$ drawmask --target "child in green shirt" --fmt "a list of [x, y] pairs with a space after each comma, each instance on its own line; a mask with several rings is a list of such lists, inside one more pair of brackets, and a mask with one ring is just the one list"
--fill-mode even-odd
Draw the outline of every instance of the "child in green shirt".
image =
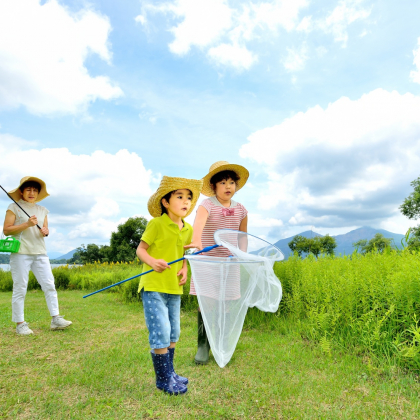
[[186, 259], [169, 266], [167, 262], [182, 258], [184, 254], [184, 246], [190, 244], [192, 239], [192, 227], [184, 220], [192, 211], [199, 197], [202, 186], [202, 181], [164, 176], [158, 189], [149, 200], [148, 205], [149, 212], [154, 218], [148, 224], [137, 249], [137, 255], [143, 262], [143, 272], [153, 269], [154, 271], [141, 277], [139, 288], [143, 304], [146, 323], [149, 333], [149, 341], [151, 348], [151, 354], [156, 375], [156, 387], [170, 394], [178, 395], [187, 392], [188, 379], [177, 375], [174, 370], [173, 365], [175, 346], [180, 334], [180, 306], [183, 287], [187, 279], [187, 268]]

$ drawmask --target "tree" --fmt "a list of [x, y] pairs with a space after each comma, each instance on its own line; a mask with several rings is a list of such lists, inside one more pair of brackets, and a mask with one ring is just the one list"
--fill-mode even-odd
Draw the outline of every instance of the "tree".
[[[416, 180], [412, 181], [410, 185], [415, 189], [404, 201], [400, 207], [402, 214], [407, 217], [411, 220], [416, 220], [420, 218], [420, 176]], [[410, 234], [407, 244], [408, 248], [413, 249], [420, 250], [420, 225], [410, 229], [409, 235]]]
[[109, 260], [109, 251], [110, 247], [106, 245], [89, 244], [85, 247], [82, 243], [81, 247], [77, 248], [75, 253], [74, 253], [72, 258], [67, 261], [70, 263], [76, 263], [80, 261], [84, 264], [89, 263], [93, 263], [97, 261], [104, 262]]
[[335, 238], [332, 237], [328, 234], [321, 238], [322, 249], [322, 253], [323, 252], [329, 255], [334, 255], [334, 251], [337, 246], [337, 244]]
[[306, 238], [297, 234], [288, 244], [289, 248], [294, 252], [295, 252], [301, 257], [303, 253], [307, 254], [311, 253], [317, 257], [323, 253], [330, 255], [334, 255], [334, 250], [337, 246], [336, 242], [334, 238], [328, 235], [323, 237], [319, 236], [312, 238]]
[[414, 188], [414, 191], [405, 199], [403, 203], [400, 207], [402, 214], [407, 217], [411, 220], [416, 220], [420, 218], [420, 176], [416, 180], [412, 181], [410, 185]]
[[136, 250], [141, 240], [141, 238], [146, 228], [147, 220], [142, 217], [134, 217], [128, 219], [125, 223], [118, 225], [117, 232], [113, 232], [111, 235], [109, 255], [110, 261], [123, 261], [127, 262], [132, 261], [136, 258]]
[[356, 249], [360, 249], [363, 254], [375, 251], [379, 252], [383, 252], [383, 250], [391, 246], [392, 238], [386, 238], [380, 233], [376, 233], [374, 237], [370, 240], [362, 239], [352, 244]]
[[292, 252], [296, 253], [301, 257], [304, 249], [306, 245], [306, 238], [302, 236], [298, 235], [297, 234], [288, 244], [288, 245]]
[[68, 264], [82, 264], [82, 259], [81, 261], [80, 253], [78, 252], [74, 252], [73, 256], [69, 259], [67, 261]]

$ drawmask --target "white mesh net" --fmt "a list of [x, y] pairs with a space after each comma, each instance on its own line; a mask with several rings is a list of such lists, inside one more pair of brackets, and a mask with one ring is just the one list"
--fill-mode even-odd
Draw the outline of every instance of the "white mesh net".
[[265, 241], [252, 235], [234, 230], [223, 229], [215, 232], [214, 237], [215, 243], [229, 250], [230, 257], [213, 257], [204, 255], [186, 255], [191, 267], [196, 292], [205, 327], [214, 358], [220, 367], [224, 367], [230, 360], [233, 354], [240, 336], [248, 307], [256, 307], [262, 311], [271, 312], [277, 311], [282, 295], [281, 285], [273, 270], [273, 265], [275, 261], [283, 260], [284, 256], [279, 249]]

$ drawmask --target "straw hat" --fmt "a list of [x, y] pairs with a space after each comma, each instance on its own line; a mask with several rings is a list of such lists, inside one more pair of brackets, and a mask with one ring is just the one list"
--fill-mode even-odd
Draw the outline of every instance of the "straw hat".
[[242, 188], [246, 183], [249, 176], [249, 171], [244, 167], [240, 165], [235, 164], [231, 164], [226, 161], [219, 161], [211, 165], [209, 172], [203, 179], [203, 188], [201, 192], [205, 195], [210, 197], [216, 195], [210, 183], [211, 178], [217, 173], [222, 171], [229, 170], [235, 172], [239, 177], [237, 184], [236, 191]]
[[192, 200], [191, 207], [186, 216], [190, 214], [194, 208], [200, 195], [200, 193], [202, 186], [202, 180], [187, 179], [183, 178], [163, 176], [160, 184], [157, 190], [150, 198], [148, 202], [148, 210], [152, 217], [157, 217], [162, 216], [161, 201], [164, 196], [170, 192], [175, 191], [181, 189], [187, 189], [191, 191], [193, 195]]
[[50, 195], [47, 191], [46, 185], [44, 181], [39, 178], [31, 176], [26, 176], [21, 179], [18, 187], [7, 193], [16, 201], [18, 201], [23, 198], [21, 193], [20, 188], [25, 182], [30, 181], [34, 181], [38, 182], [41, 186], [41, 189], [35, 202], [38, 202], [44, 199]]

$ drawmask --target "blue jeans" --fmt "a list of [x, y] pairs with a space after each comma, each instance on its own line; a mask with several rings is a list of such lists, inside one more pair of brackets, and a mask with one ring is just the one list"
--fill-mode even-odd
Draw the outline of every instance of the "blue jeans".
[[169, 347], [170, 343], [179, 341], [180, 333], [180, 310], [181, 296], [179, 295], [149, 291], [142, 289], [141, 294], [144, 309], [144, 313], [147, 327], [149, 331], [149, 342], [152, 349], [159, 349]]

